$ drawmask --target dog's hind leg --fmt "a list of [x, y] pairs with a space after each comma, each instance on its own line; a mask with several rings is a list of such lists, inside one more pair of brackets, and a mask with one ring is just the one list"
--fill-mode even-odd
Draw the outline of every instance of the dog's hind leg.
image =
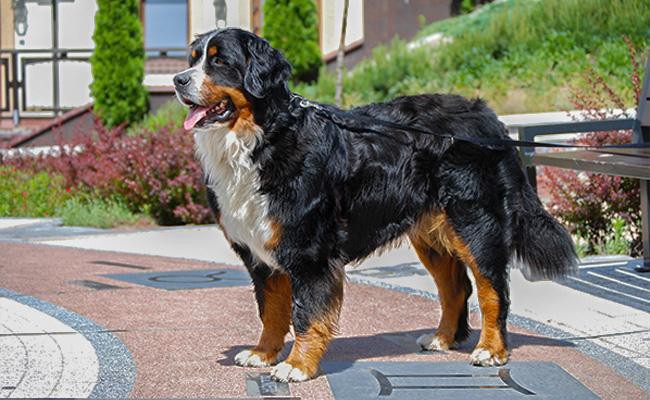
[[442, 314], [437, 332], [420, 336], [417, 341], [424, 350], [447, 350], [454, 347], [466, 339], [470, 331], [467, 319], [468, 313], [467, 300], [471, 293], [472, 288], [466, 272], [466, 267], [450, 254], [439, 254], [424, 240], [417, 235], [411, 235], [411, 242], [418, 256], [435, 281], [438, 291], [442, 310]]
[[284, 349], [284, 339], [289, 330], [291, 314], [291, 300], [292, 296], [290, 282], [288, 275], [276, 271], [267, 276], [253, 276], [260, 317], [263, 323], [263, 330], [257, 345], [252, 349], [242, 351], [235, 356], [236, 364], [249, 367], [265, 367], [276, 363], [278, 355]]
[[509, 259], [508, 251], [503, 241], [503, 234], [497, 217], [491, 214], [486, 210], [465, 210], [452, 214], [448, 232], [454, 252], [471, 270], [475, 279], [482, 318], [482, 328], [479, 342], [470, 357], [471, 364], [485, 366], [503, 365], [508, 361], [509, 353], [506, 342], [507, 336], [506, 326], [509, 304], [508, 272], [507, 267]]
[[336, 331], [343, 295], [343, 278], [342, 271], [317, 273], [305, 267], [305, 272], [292, 274], [293, 301], [292, 322], [295, 332], [295, 341], [289, 355], [285, 361], [279, 364], [272, 370], [271, 375], [277, 380], [285, 382], [289, 381], [298, 382], [307, 380], [315, 377], [318, 371], [320, 361]]

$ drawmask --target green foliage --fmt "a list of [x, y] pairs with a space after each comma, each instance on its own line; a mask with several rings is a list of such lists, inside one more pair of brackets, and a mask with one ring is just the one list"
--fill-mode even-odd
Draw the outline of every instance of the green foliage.
[[618, 217], [613, 219], [611, 224], [613, 231], [610, 237], [606, 241], [604, 247], [604, 253], [608, 255], [626, 255], [630, 254], [630, 241], [625, 238], [625, 234], [628, 230], [624, 218]]
[[461, 13], [464, 14], [472, 12], [476, 7], [476, 1], [474, 0], [462, 0], [461, 5]]
[[59, 175], [51, 175], [45, 172], [36, 172], [19, 170], [14, 167], [6, 166], [0, 166], [0, 217], [61, 217], [64, 225], [75, 226], [89, 226], [103, 228], [109, 228], [126, 224], [145, 223], [150, 219], [145, 216], [131, 213], [123, 203], [115, 199], [107, 200], [95, 199], [93, 194], [76, 189], [65, 187], [63, 177]]
[[139, 0], [97, 0], [98, 10], [95, 16], [95, 30], [93, 37], [95, 48], [90, 60], [93, 78], [90, 88], [94, 101], [94, 111], [108, 127], [139, 121], [148, 109], [148, 98], [147, 93], [142, 83], [144, 76], [144, 52], [142, 28], [139, 16]]
[[[538, 175], [538, 186], [542, 192], [547, 193], [546, 204], [550, 212], [560, 220], [574, 233], [583, 239], [585, 253], [629, 254], [636, 257], [642, 251], [640, 201], [640, 193], [639, 180], [630, 178], [556, 168], [543, 167]], [[623, 109], [627, 103], [637, 105], [636, 99], [640, 96], [640, 74], [638, 65], [634, 63], [636, 55], [630, 42], [627, 58], [632, 72], [628, 78], [629, 86], [628, 94], [621, 95], [612, 89], [606, 76], [599, 75], [590, 68], [582, 73], [587, 89], [571, 88], [571, 101], [575, 109], [581, 111], [581, 117], [586, 120], [600, 120], [613, 117], [627, 117], [626, 111], [613, 111], [613, 109]], [[633, 132], [629, 131], [592, 132], [578, 135], [574, 142], [583, 145], [599, 146], [605, 144], [618, 144], [629, 143]]]
[[317, 76], [318, 70], [321, 64], [321, 54], [318, 39], [317, 7], [314, 0], [265, 0], [264, 5], [264, 20], [263, 35], [273, 47], [280, 50], [293, 66], [293, 78], [298, 81], [313, 81]]
[[584, 239], [582, 236], [578, 235], [574, 235], [574, 240], [576, 253], [579, 259], [586, 258], [589, 254], [589, 245], [588, 240]]
[[[482, 6], [473, 13], [437, 22], [426, 27], [418, 34], [419, 38], [438, 32], [452, 39], [449, 43], [408, 50], [405, 43], [397, 41], [375, 50], [371, 58], [360, 63], [345, 78], [344, 105], [354, 105], [369, 101], [385, 101], [395, 96], [431, 92], [454, 92], [467, 96], [480, 96], [489, 100], [491, 106], [499, 113], [550, 111], [569, 108], [568, 87], [579, 80], [579, 74], [591, 65], [596, 73], [607, 76], [613, 89], [622, 92], [629, 90], [628, 80], [630, 73], [626, 45], [621, 37], [628, 36], [638, 51], [640, 64], [644, 64], [643, 56], [650, 43], [650, 8], [647, 0], [507, 0]], [[330, 101], [334, 94], [333, 75], [322, 73], [318, 81], [311, 85], [296, 85], [296, 91], [320, 101]]]
[[56, 214], [56, 210], [71, 196], [64, 186], [64, 179], [58, 175], [51, 176], [44, 172], [32, 174], [18, 170], [12, 167], [0, 166], [0, 217], [52, 217]]
[[95, 198], [89, 197], [74, 197], [67, 200], [57, 213], [62, 220], [63, 225], [70, 226], [85, 226], [101, 228], [112, 228], [124, 225], [131, 225], [144, 222], [151, 219], [143, 215], [133, 213], [120, 201], [113, 199], [105, 200], [101, 198]]
[[138, 135], [148, 132], [158, 132], [162, 130], [174, 131], [183, 128], [183, 122], [187, 114], [187, 108], [182, 105], [176, 100], [170, 100], [170, 101], [161, 106], [155, 113], [150, 113], [146, 114], [142, 121], [135, 124], [128, 128], [128, 132], [130, 136]]

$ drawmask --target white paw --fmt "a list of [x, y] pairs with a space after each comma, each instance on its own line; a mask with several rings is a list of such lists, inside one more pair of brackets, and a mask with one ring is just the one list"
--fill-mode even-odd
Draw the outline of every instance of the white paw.
[[310, 378], [304, 372], [297, 368], [294, 368], [290, 363], [282, 362], [277, 365], [271, 370], [271, 376], [276, 380], [282, 382], [300, 382], [308, 380]]
[[439, 337], [434, 334], [426, 334], [419, 337], [416, 342], [420, 345], [422, 349], [430, 351], [445, 351], [452, 347], [442, 342]]
[[490, 367], [493, 366], [499, 366], [503, 365], [507, 363], [507, 357], [501, 358], [496, 355], [492, 355], [488, 350], [481, 348], [477, 348], [471, 353], [470, 360], [471, 364], [478, 366]]
[[266, 367], [270, 365], [261, 359], [259, 355], [255, 354], [249, 350], [244, 350], [237, 354], [234, 359], [235, 363], [240, 366], [247, 367]]

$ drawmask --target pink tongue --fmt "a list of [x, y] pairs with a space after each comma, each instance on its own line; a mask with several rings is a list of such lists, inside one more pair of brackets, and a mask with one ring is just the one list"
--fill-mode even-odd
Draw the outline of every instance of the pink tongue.
[[187, 116], [184, 122], [184, 128], [187, 130], [191, 130], [199, 121], [205, 117], [209, 108], [207, 107], [193, 106], [195, 107], [190, 108]]

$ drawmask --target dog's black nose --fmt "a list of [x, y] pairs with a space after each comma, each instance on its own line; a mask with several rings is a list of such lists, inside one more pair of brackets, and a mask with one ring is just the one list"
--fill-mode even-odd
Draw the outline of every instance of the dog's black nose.
[[175, 85], [179, 87], [186, 86], [190, 81], [190, 77], [189, 73], [185, 72], [178, 74], [174, 76], [173, 80]]

